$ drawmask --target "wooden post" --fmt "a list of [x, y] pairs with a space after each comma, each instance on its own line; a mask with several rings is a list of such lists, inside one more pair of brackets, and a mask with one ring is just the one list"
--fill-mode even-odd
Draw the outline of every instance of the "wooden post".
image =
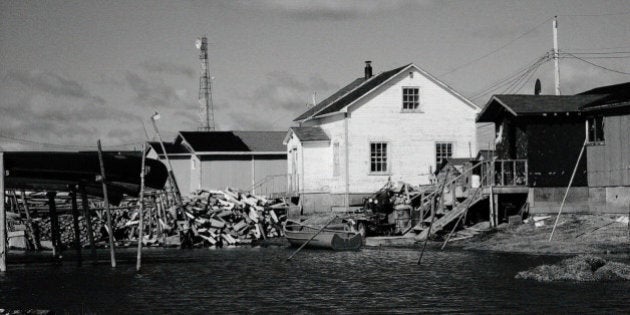
[[106, 210], [107, 220], [107, 226], [109, 230], [108, 232], [109, 236], [110, 254], [111, 266], [115, 268], [116, 267], [115, 250], [114, 238], [112, 225], [111, 220], [111, 214], [109, 202], [108, 198], [108, 194], [106, 182], [106, 176], [103, 156], [102, 151], [101, 143], [100, 138], [97, 143], [100, 168], [102, 185], [103, 188], [104, 202]]
[[33, 246], [35, 250], [40, 251], [39, 240], [35, 234], [35, 230], [34, 229], [32, 220], [30, 216], [30, 212], [24, 188], [23, 190], [22, 188], [21, 193], [22, 201], [26, 216], [27, 222], [27, 227], [33, 241]]
[[497, 226], [500, 224], [499, 219], [499, 198], [499, 194], [494, 194], [494, 210], [493, 208], [495, 226]]
[[491, 184], [490, 188], [489, 205], [489, 219], [490, 227], [494, 227], [496, 226], [494, 220], [494, 200], [493, 187]]
[[[143, 154], [141, 162], [140, 181], [139, 211], [139, 217], [138, 240], [138, 248], [137, 257], [136, 270], [139, 271], [141, 267], [141, 255], [142, 249], [143, 231], [144, 227], [143, 223], [144, 219], [143, 220], [144, 212], [144, 186], [145, 166], [145, 162], [146, 154]], [[143, 152], [146, 152], [146, 142], [143, 146]]]
[[75, 247], [77, 252], [78, 263], [81, 264], [82, 260], [81, 249], [81, 244], [79, 224], [79, 214], [77, 202], [77, 194], [75, 185], [70, 185], [70, 191], [72, 211], [73, 223], [75, 243]]
[[579, 163], [583, 154], [585, 150], [585, 148], [588, 142], [588, 137], [587, 137], [584, 142], [580, 152], [577, 160], [572, 174], [566, 190], [560, 207], [559, 212], [557, 216], [548, 241], [550, 242], [552, 239], [561, 214], [567, 197], [579, 165]]
[[0, 272], [6, 272], [6, 260], [7, 240], [6, 221], [5, 196], [5, 187], [4, 180], [5, 176], [4, 159], [4, 153], [0, 151]]
[[49, 214], [51, 225], [51, 239], [53, 250], [53, 256], [57, 259], [60, 252], [59, 226], [55, 200], [56, 192], [50, 191], [47, 194], [49, 205]]
[[96, 249], [94, 239], [91, 216], [89, 210], [89, 203], [87, 193], [84, 186], [80, 184], [79, 188], [81, 195], [82, 201], [83, 215], [86, 225], [89, 243], [90, 244], [91, 256], [93, 263], [97, 263]]

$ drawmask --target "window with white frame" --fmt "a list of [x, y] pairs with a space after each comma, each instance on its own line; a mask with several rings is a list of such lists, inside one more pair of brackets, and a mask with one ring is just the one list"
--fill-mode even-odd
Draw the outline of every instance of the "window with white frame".
[[370, 142], [370, 173], [386, 173], [388, 170], [387, 142]]
[[333, 176], [339, 176], [340, 174], [340, 168], [339, 149], [339, 142], [335, 142], [333, 145]]
[[605, 141], [604, 134], [604, 116], [597, 116], [593, 117], [587, 119], [588, 137], [588, 141], [594, 143], [602, 143]]
[[415, 111], [419, 110], [419, 87], [404, 87], [403, 89], [402, 110], [405, 111]]
[[437, 142], [439, 143], [436, 143], [436, 151], [435, 149], [436, 157], [436, 167], [440, 165], [444, 159], [446, 159], [452, 157], [452, 143], [446, 143], [448, 142], [441, 143]]

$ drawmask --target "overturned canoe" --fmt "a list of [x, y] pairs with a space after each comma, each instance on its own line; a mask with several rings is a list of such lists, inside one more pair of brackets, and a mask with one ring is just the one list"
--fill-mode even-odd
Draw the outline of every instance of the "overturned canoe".
[[[319, 234], [315, 235], [320, 229], [320, 228], [303, 224], [299, 222], [291, 220], [287, 220], [284, 228], [285, 236], [292, 246], [300, 246], [308, 241], [307, 247], [329, 249], [340, 251], [345, 250], [358, 250], [362, 245], [362, 238], [359, 233], [351, 231], [346, 231], [341, 227], [332, 227], [323, 229]], [[309, 242], [308, 242], [311, 238], [313, 239]]]

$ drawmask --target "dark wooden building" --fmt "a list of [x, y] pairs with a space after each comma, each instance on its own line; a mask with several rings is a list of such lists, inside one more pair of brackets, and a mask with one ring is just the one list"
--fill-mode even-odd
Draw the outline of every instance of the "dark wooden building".
[[600, 96], [597, 100], [580, 108], [587, 122], [586, 127], [588, 131], [587, 160], [587, 168], [590, 206], [592, 211], [599, 212], [616, 212], [627, 213], [630, 206], [630, 82], [621, 84], [602, 87], [587, 91], [579, 95], [596, 95]]
[[581, 212], [596, 212], [627, 213], [630, 203], [630, 130], [630, 82], [593, 89], [579, 94], [563, 96], [547, 95], [494, 95], [477, 118], [477, 122], [491, 122], [495, 124], [495, 159], [521, 159], [527, 162], [527, 184], [530, 188], [528, 201], [533, 212], [557, 212], [585, 142], [585, 151], [579, 161], [576, 174], [565, 207], [568, 211]]
[[[549, 95], [494, 95], [478, 117], [477, 122], [495, 122], [496, 137], [495, 141], [496, 149], [495, 154], [498, 159], [522, 159], [527, 160], [529, 187], [562, 187], [567, 185], [585, 139], [586, 133], [584, 123], [585, 119], [580, 111], [581, 107], [592, 102], [595, 98], [588, 95], [557, 96]], [[584, 158], [579, 164], [573, 186], [587, 186], [586, 162]]]

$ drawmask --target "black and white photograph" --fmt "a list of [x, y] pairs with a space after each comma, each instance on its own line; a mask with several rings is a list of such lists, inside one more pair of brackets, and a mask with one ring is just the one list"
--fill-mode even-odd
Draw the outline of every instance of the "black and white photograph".
[[630, 314], [630, 0], [0, 0], [0, 314], [513, 314]]

